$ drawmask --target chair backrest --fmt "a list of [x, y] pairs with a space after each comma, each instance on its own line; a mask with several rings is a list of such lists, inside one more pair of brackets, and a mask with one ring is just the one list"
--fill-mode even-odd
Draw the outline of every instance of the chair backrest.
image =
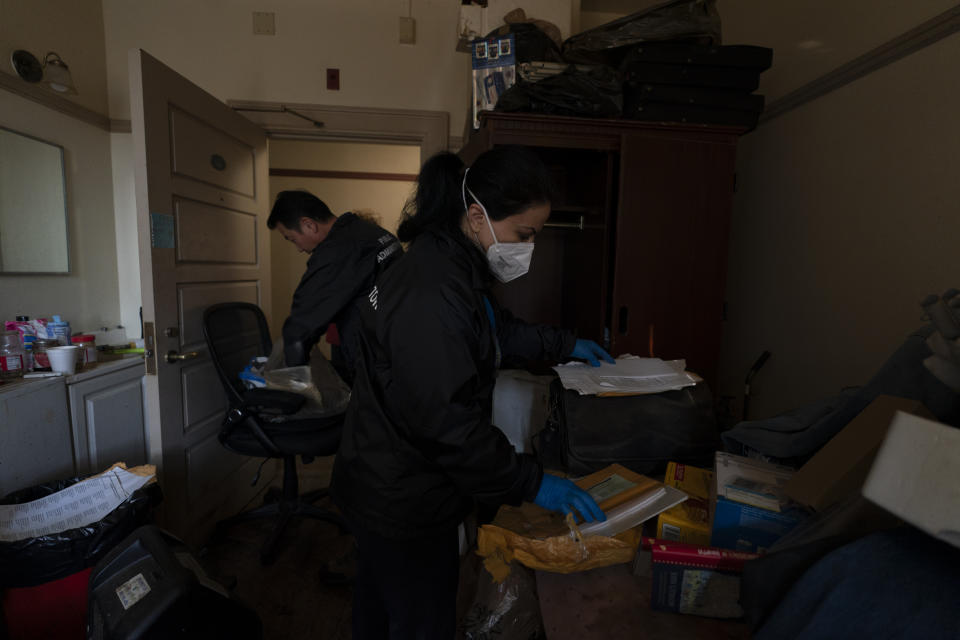
[[259, 307], [253, 304], [241, 302], [229, 302], [213, 305], [205, 310], [203, 316], [203, 333], [211, 358], [232, 405], [238, 403], [242, 397], [245, 389], [238, 375], [249, 364], [251, 359], [258, 356], [269, 356], [272, 348], [272, 343], [264, 314]]

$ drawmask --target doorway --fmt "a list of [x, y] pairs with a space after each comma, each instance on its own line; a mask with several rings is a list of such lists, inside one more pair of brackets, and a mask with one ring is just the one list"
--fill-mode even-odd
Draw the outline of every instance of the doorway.
[[[269, 189], [271, 205], [280, 191], [304, 189], [322, 199], [336, 216], [349, 211], [368, 215], [386, 230], [396, 233], [404, 204], [412, 193], [421, 162], [419, 145], [270, 138], [269, 143]], [[271, 282], [273, 299], [269, 322], [274, 339], [279, 337], [283, 323], [289, 313], [292, 296], [304, 272], [308, 255], [300, 252], [276, 232], [270, 232]], [[320, 348], [329, 357], [329, 345], [321, 339]]]

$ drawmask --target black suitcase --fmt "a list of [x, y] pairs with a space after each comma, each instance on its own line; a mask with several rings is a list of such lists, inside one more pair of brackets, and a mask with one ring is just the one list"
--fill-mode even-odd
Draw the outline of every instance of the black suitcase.
[[734, 89], [749, 93], [757, 89], [759, 85], [759, 70], [743, 67], [715, 66], [691, 64], [678, 64], [638, 61], [624, 62], [622, 69], [625, 82], [636, 84], [660, 84]]
[[646, 121], [692, 123], [745, 126], [751, 128], [755, 128], [760, 114], [754, 111], [706, 106], [691, 106], [671, 104], [655, 103], [638, 104], [630, 101], [625, 101], [623, 114], [625, 118]]
[[260, 640], [263, 636], [261, 619], [253, 609], [239, 601], [219, 583], [209, 576], [193, 554], [182, 542], [155, 526], [149, 525], [136, 529], [97, 564], [89, 575], [87, 640], [212, 640], [218, 638], [228, 638], [232, 640]]
[[630, 51], [625, 57], [622, 64], [627, 67], [634, 63], [646, 62], [674, 64], [685, 64], [744, 68], [751, 69], [758, 73], [770, 68], [772, 63], [773, 49], [746, 45], [707, 46], [690, 43], [668, 42], [648, 42], [640, 45]]
[[653, 477], [662, 475], [669, 461], [704, 467], [712, 466], [715, 452], [721, 445], [711, 392], [705, 383], [679, 390], [647, 395], [620, 397], [583, 396], [574, 391], [564, 389], [558, 379], [551, 383], [548, 431], [555, 430], [561, 467], [568, 473], [575, 476], [590, 474], [613, 463], [618, 463], [636, 472]]
[[741, 110], [759, 113], [763, 111], [765, 100], [763, 95], [721, 89], [665, 85], [627, 82], [624, 86], [624, 107], [627, 112], [628, 107], [653, 103], [659, 103], [703, 107], [715, 107]]

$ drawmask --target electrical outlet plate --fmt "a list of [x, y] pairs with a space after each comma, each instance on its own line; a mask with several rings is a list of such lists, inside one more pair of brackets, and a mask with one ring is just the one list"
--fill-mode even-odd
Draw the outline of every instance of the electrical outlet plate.
[[271, 12], [253, 12], [253, 35], [275, 35], [275, 13]]
[[399, 17], [399, 42], [402, 44], [415, 44], [416, 38], [415, 19], [412, 17]]

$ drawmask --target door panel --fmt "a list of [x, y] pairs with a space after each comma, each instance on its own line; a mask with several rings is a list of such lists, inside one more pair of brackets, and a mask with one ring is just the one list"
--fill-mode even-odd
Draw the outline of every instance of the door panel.
[[613, 315], [613, 341], [615, 352], [672, 359], [686, 359], [688, 367], [713, 385], [719, 355], [728, 230], [732, 200], [736, 137], [696, 140], [673, 137], [669, 134], [625, 134], [621, 154], [620, 203], [617, 223]]
[[178, 262], [252, 264], [257, 264], [257, 215], [235, 211], [186, 200], [176, 199], [174, 203], [177, 258]]
[[[188, 471], [188, 489], [186, 499], [192, 511], [198, 512], [199, 517], [209, 517], [217, 512], [216, 505], [209, 500], [209, 494], [220, 494], [223, 483], [229, 483], [232, 475], [249, 466], [249, 458], [224, 449], [216, 437], [216, 430], [213, 430], [182, 453], [185, 467]], [[249, 481], [253, 474], [253, 470], [248, 474], [242, 474]]]
[[[145, 337], [154, 341], [145, 381], [151, 462], [156, 463], [165, 494], [162, 517], [164, 525], [191, 542], [201, 542], [217, 518], [233, 514], [259, 491], [248, 486], [259, 460], [227, 453], [215, 438], [227, 398], [208, 361], [201, 330], [202, 310], [215, 302], [242, 300], [270, 309], [269, 248], [265, 226], [268, 193], [266, 133], [222, 103], [141, 50], [133, 50], [130, 57], [131, 107], [144, 321], [156, 329]], [[199, 359], [167, 362], [167, 353], [198, 351]], [[197, 477], [201, 486], [192, 486]]]
[[182, 328], [180, 344], [181, 350], [204, 344], [201, 322], [204, 309], [218, 303], [236, 301], [260, 304], [260, 294], [261, 282], [240, 282], [183, 283], [178, 285], [179, 321]]
[[225, 131], [175, 108], [170, 108], [170, 137], [172, 149], [172, 172], [223, 189], [250, 197], [255, 196], [255, 149], [249, 144], [233, 138]]
[[181, 371], [183, 402], [183, 425], [185, 433], [196, 427], [201, 422], [215, 416], [222, 418], [227, 407], [226, 396], [222, 393], [207, 393], [210, 388], [220, 389], [220, 385], [215, 368], [210, 360], [191, 366], [184, 366]]

